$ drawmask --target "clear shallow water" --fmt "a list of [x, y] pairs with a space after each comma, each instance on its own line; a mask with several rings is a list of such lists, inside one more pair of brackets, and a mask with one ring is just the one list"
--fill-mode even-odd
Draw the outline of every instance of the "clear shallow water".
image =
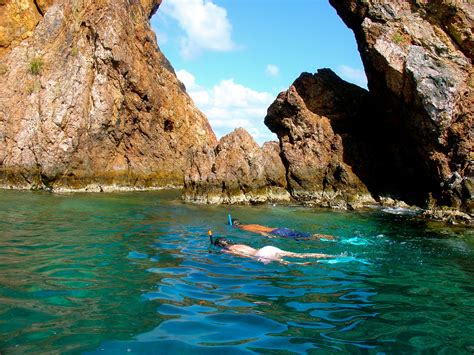
[[[356, 353], [402, 353], [431, 352], [472, 354], [474, 350], [474, 237], [472, 229], [450, 228], [415, 220], [410, 216], [374, 211], [352, 213], [293, 207], [264, 206], [252, 207], [213, 207], [182, 204], [176, 192], [53, 195], [47, 193], [0, 191], [0, 353], [130, 353], [135, 354], [175, 353], [210, 354], [351, 352]], [[256, 247], [272, 244], [286, 250], [335, 254], [336, 258], [307, 265], [264, 264], [210, 249], [206, 232], [212, 228], [216, 236], [224, 235]], [[271, 239], [232, 229], [224, 224], [228, 210], [242, 221], [336, 235], [338, 240], [299, 242], [281, 239]]]

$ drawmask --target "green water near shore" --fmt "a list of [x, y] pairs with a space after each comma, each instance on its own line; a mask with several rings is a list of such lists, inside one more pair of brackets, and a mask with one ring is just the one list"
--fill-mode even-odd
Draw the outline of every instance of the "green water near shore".
[[[138, 354], [185, 353], [315, 353], [326, 352], [375, 353], [474, 353], [474, 234], [472, 229], [446, 226], [420, 220], [396, 210], [353, 212], [332, 211], [288, 206], [252, 206], [226, 207], [183, 204], [176, 192], [59, 195], [39, 192], [0, 191], [0, 353], [134, 353]], [[216, 235], [229, 236], [236, 241], [259, 247], [269, 244], [295, 252], [321, 252], [336, 255], [336, 258], [307, 265], [264, 264], [210, 249], [206, 232], [210, 227]], [[334, 242], [313, 240], [305, 242], [281, 239], [269, 239], [225, 226], [226, 215], [228, 211], [245, 222], [330, 234], [338, 237]]]

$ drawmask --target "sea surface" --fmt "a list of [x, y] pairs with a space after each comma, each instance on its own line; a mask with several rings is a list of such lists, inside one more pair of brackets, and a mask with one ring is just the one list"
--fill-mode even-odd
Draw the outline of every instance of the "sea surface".
[[[376, 209], [358, 212], [333, 211], [292, 206], [205, 206], [181, 203], [178, 191], [104, 194], [52, 194], [44, 192], [0, 191], [0, 354], [46, 353], [97, 354], [262, 354], [324, 353], [382, 354], [405, 353], [474, 354], [474, 234], [472, 229], [422, 221], [406, 211]], [[310, 264], [264, 264], [255, 260], [227, 254], [209, 246], [208, 231], [256, 247], [271, 245], [294, 252], [316, 252], [334, 255], [330, 260], [303, 259]], [[235, 229], [225, 224], [229, 212], [243, 223], [255, 223], [335, 236], [335, 241], [270, 239]]]

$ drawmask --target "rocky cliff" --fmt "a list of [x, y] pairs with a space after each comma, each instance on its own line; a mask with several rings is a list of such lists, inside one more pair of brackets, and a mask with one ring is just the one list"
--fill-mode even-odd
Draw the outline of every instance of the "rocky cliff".
[[385, 153], [385, 159], [394, 163], [391, 171], [394, 177], [392, 191], [409, 202], [427, 206], [446, 206], [473, 212], [474, 174], [473, 136], [474, 74], [472, 66], [474, 6], [473, 1], [448, 1], [444, 0], [422, 1], [365, 1], [353, 0], [345, 1], [329, 0], [343, 20], [354, 32], [368, 79], [368, 85], [379, 114], [377, 129], [388, 143], [379, 146]]
[[285, 202], [292, 200], [306, 204], [336, 208], [356, 208], [375, 202], [366, 186], [378, 186], [372, 176], [374, 164], [373, 147], [367, 144], [369, 134], [366, 129], [371, 116], [365, 114], [370, 104], [370, 96], [367, 91], [344, 81], [330, 70], [326, 69], [314, 74], [303, 73], [286, 92], [282, 92], [268, 110], [265, 123], [279, 137], [279, 142], [267, 142], [261, 149], [245, 130], [238, 129], [221, 139], [216, 147], [208, 147], [193, 151], [185, 179], [183, 194], [185, 200], [206, 203], [254, 203], [270, 201]]
[[217, 146], [210, 146], [194, 150], [191, 156], [186, 174], [183, 195], [184, 200], [189, 201], [212, 204], [253, 203], [290, 201], [290, 196], [286, 188], [285, 168], [280, 158], [279, 144], [275, 142], [268, 142], [261, 148], [253, 139], [248, 132], [240, 128], [221, 138]]
[[353, 166], [359, 169], [358, 173], [365, 177], [370, 174], [365, 167], [369, 165], [370, 150], [363, 140], [366, 136], [363, 127], [365, 110], [368, 105], [369, 96], [367, 91], [344, 81], [331, 71], [325, 68], [314, 75], [303, 73], [286, 92], [282, 92], [268, 110], [264, 123], [279, 137], [282, 160], [285, 166], [288, 189], [294, 199], [302, 202], [337, 208], [356, 208], [373, 201], [367, 187], [353, 171]]
[[149, 25], [149, 19], [160, 4], [158, 0], [110, 1], [75, 0], [37, 1], [7, 1], [0, 2], [1, 21], [0, 94], [0, 185], [8, 187], [66, 189], [104, 189], [108, 187], [149, 188], [182, 183], [189, 150], [216, 143], [215, 137], [204, 115], [196, 109], [175, 75], [174, 70], [158, 48], [155, 36]]
[[[286, 187], [295, 200], [335, 207], [357, 207], [378, 197], [388, 196], [425, 207], [446, 206], [472, 213], [474, 188], [473, 117], [473, 71], [472, 67], [473, 39], [472, 30], [474, 5], [468, 1], [403, 1], [391, 2], [350, 0], [346, 1], [329, 0], [346, 24], [354, 31], [368, 78], [369, 92], [344, 82], [329, 70], [320, 70], [316, 75], [304, 74], [285, 92], [281, 93], [269, 109], [265, 121], [269, 128], [278, 135], [280, 143], [280, 156], [285, 169]], [[198, 180], [201, 192], [208, 175], [189, 174], [187, 184]]]

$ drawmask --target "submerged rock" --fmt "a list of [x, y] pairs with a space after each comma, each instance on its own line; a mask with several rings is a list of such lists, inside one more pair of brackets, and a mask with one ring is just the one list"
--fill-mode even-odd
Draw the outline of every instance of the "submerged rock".
[[354, 32], [368, 79], [368, 86], [380, 113], [377, 131], [390, 143], [380, 146], [386, 159], [393, 162], [392, 173], [394, 177], [392, 189], [410, 203], [427, 206], [445, 206], [473, 213], [473, 198], [472, 189], [474, 178], [473, 131], [474, 107], [473, 34], [474, 4], [470, 1], [402, 1], [386, 2], [349, 0], [345, 1], [329, 0], [344, 21]]
[[191, 155], [188, 168], [186, 172], [183, 194], [183, 200], [211, 204], [223, 204], [273, 202], [290, 201], [290, 196], [286, 188], [285, 168], [279, 156], [279, 148], [277, 142], [266, 142], [262, 148], [255, 142], [248, 132], [240, 128], [221, 138], [217, 146], [205, 147], [201, 149], [196, 149]]
[[[191, 147], [197, 149], [208, 144], [215, 144], [216, 140], [205, 116], [195, 107], [168, 61], [159, 50], [148, 20], [160, 4], [159, 0], [124, 1], [56, 0], [39, 16], [39, 6], [36, 15], [24, 15], [35, 18], [29, 30], [10, 40], [8, 52], [0, 60], [0, 185], [7, 187], [60, 189], [103, 189], [107, 187], [130, 188], [148, 188], [182, 184], [185, 165]], [[7, 1], [0, 9], [3, 21], [16, 15], [13, 1]], [[25, 1], [31, 11], [32, 1]]]
[[430, 219], [445, 222], [449, 224], [472, 224], [474, 220], [470, 215], [457, 210], [443, 209], [429, 209], [424, 211], [421, 215], [422, 218]]
[[354, 172], [347, 156], [362, 156], [362, 150], [358, 149], [359, 154], [351, 150], [359, 147], [360, 143], [353, 134], [357, 125], [354, 121], [360, 113], [367, 100], [368, 92], [342, 80], [330, 70], [324, 69], [313, 75], [304, 72], [286, 92], [280, 93], [275, 102], [269, 107], [265, 122], [272, 132], [276, 133], [280, 141], [281, 155], [285, 166], [289, 190], [293, 198], [301, 202], [336, 208], [356, 208], [368, 203], [374, 202], [366, 186]]

